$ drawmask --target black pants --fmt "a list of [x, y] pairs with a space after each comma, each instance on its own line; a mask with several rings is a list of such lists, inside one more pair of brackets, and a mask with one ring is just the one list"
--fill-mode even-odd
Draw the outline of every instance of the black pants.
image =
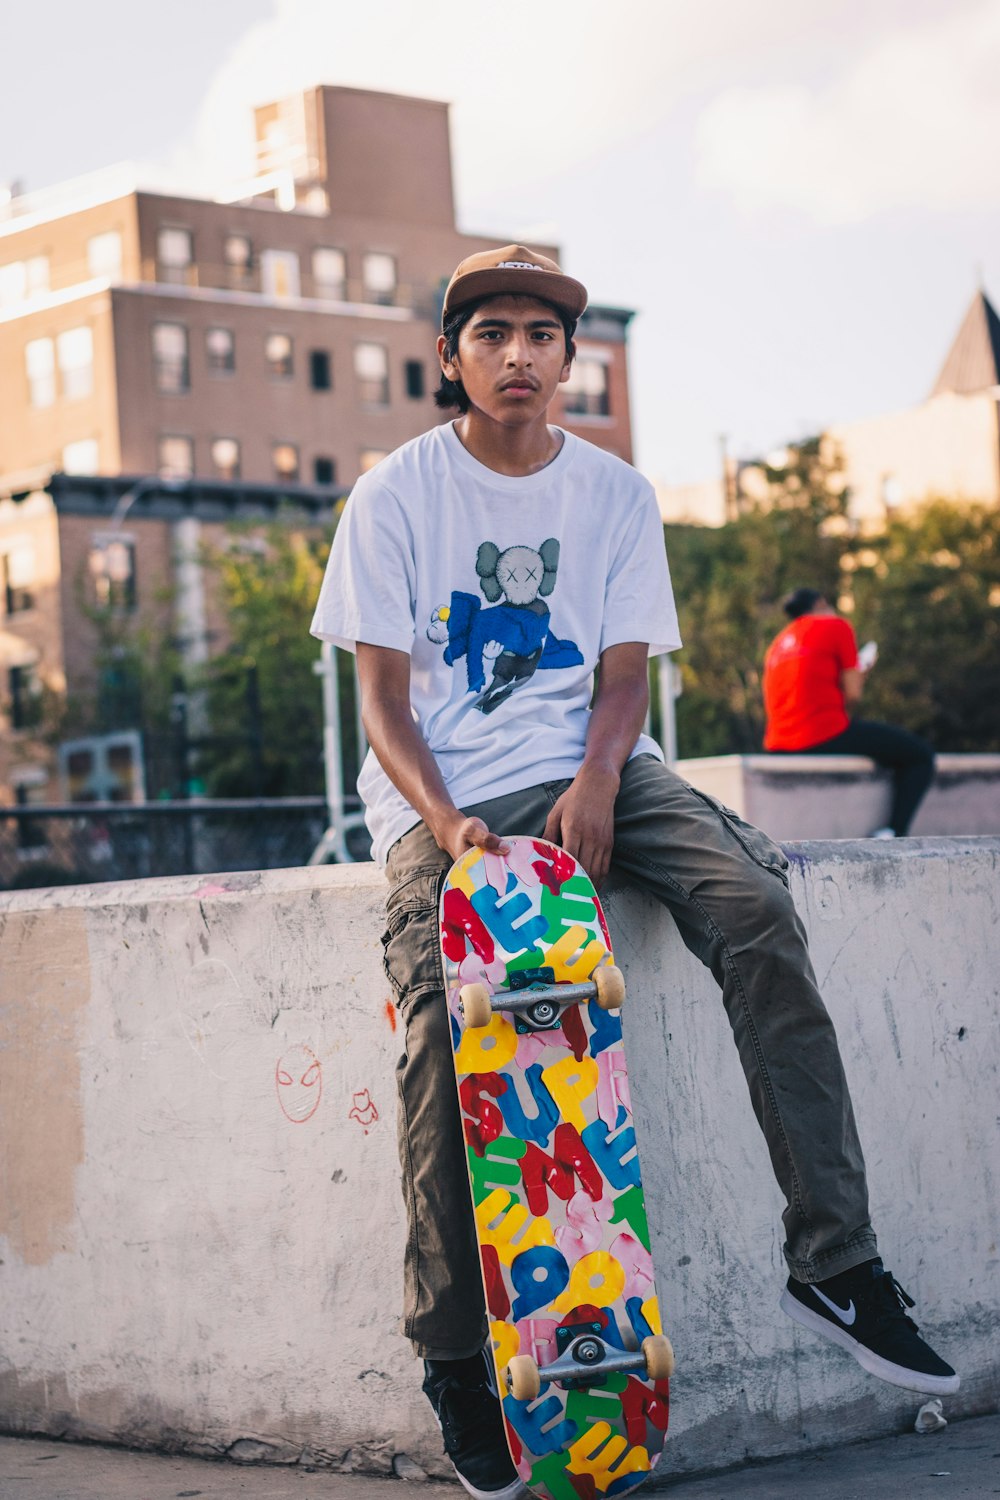
[[771, 753], [824, 755], [845, 754], [865, 755], [892, 772], [894, 785], [889, 825], [899, 837], [907, 833], [917, 809], [934, 777], [934, 752], [929, 742], [911, 732], [875, 721], [855, 720], [841, 733], [810, 747], [793, 751], [777, 751]]

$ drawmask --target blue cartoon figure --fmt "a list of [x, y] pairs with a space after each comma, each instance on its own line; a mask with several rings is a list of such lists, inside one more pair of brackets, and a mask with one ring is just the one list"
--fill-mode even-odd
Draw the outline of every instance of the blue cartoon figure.
[[455, 590], [448, 605], [434, 610], [426, 634], [433, 643], [446, 645], [444, 660], [449, 666], [466, 657], [469, 692], [479, 693], [475, 706], [484, 713], [491, 713], [540, 668], [556, 669], [582, 664], [583, 657], [574, 642], [560, 640], [550, 631], [550, 611], [544, 600], [554, 590], [559, 557], [559, 541], [550, 537], [537, 549], [520, 544], [501, 551], [491, 541], [480, 544], [475, 562], [482, 592], [491, 607], [484, 609], [476, 596]]

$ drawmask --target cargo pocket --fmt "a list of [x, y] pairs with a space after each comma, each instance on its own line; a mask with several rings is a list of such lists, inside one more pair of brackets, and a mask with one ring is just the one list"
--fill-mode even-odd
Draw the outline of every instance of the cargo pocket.
[[386, 902], [386, 928], [382, 935], [383, 966], [394, 993], [397, 1005], [402, 1008], [419, 995], [443, 990], [444, 985], [439, 933], [439, 895], [445, 872], [438, 867], [413, 871], [391, 890]]
[[761, 830], [745, 821], [733, 810], [712, 795], [692, 786], [691, 791], [717, 814], [728, 830], [757, 865], [775, 875], [788, 887], [789, 883], [788, 876], [789, 862], [782, 849]]

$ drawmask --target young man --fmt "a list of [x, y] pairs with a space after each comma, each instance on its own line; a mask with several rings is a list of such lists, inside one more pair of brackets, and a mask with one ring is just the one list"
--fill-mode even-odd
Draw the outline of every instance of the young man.
[[769, 753], [829, 755], [866, 755], [893, 774], [893, 794], [888, 824], [875, 830], [871, 836], [884, 839], [905, 836], [934, 775], [934, 751], [926, 740], [908, 731], [876, 721], [849, 717], [860, 704], [866, 667], [861, 664], [852, 625], [837, 615], [818, 589], [803, 587], [794, 590], [782, 603], [791, 623], [778, 634], [766, 652], [763, 682], [766, 723], [764, 746]]
[[720, 984], [754, 1105], [785, 1198], [785, 1252], [791, 1274], [781, 1304], [792, 1317], [850, 1349], [866, 1368], [895, 1383], [938, 1394], [957, 1388], [958, 1378], [924, 1343], [903, 1310], [904, 1294], [876, 1256], [862, 1156], [832, 1025], [819, 996], [778, 846], [666, 770], [658, 747], [644, 735], [648, 656], [680, 645], [658, 509], [651, 486], [628, 465], [547, 423], [547, 407], [571, 369], [575, 323], [586, 305], [586, 290], [550, 260], [520, 245], [463, 260], [448, 285], [438, 349], [443, 378], [439, 404], [459, 407], [459, 419], [408, 443], [359, 480], [341, 520], [313, 625], [314, 634], [356, 652], [370, 753], [359, 781], [377, 858], [389, 875], [384, 962], [406, 1024], [406, 1050], [398, 1065], [400, 1155], [408, 1217], [404, 1329], [425, 1365], [424, 1387], [444, 1431], [445, 1446], [468, 1493], [511, 1500], [522, 1491], [507, 1453], [492, 1375], [438, 944], [438, 892], [449, 864], [469, 846], [502, 852], [505, 833], [540, 834], [567, 847], [600, 885], [612, 863], [668, 906], [687, 945], [709, 966]]

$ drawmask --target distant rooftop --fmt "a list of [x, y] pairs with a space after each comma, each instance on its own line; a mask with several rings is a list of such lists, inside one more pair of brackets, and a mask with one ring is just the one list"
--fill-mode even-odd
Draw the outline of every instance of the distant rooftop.
[[1000, 319], [984, 291], [980, 290], [975, 295], [946, 358], [931, 394], [932, 398], [942, 393], [973, 394], [1000, 386]]

